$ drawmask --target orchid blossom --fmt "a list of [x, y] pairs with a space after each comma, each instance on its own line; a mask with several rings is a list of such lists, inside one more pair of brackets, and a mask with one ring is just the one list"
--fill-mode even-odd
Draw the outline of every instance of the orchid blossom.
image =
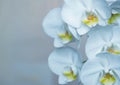
[[52, 71], [59, 76], [59, 84], [65, 84], [69, 82], [71, 82], [77, 79], [79, 79], [79, 73], [82, 65], [81, 58], [81, 57], [77, 51], [72, 48], [68, 47], [61, 47], [63, 48], [58, 48], [53, 51], [50, 55], [48, 60], [49, 66]]
[[[104, 0], [64, 0], [65, 2], [65, 3], [62, 9], [62, 17], [64, 21], [76, 29], [80, 36], [81, 35], [82, 35], [88, 32], [91, 28], [96, 26], [98, 24], [104, 26], [106, 25], [108, 20], [111, 16], [111, 11], [106, 1]], [[94, 6], [93, 4], [94, 2]]]
[[[43, 25], [45, 33], [54, 39], [54, 46], [56, 47], [60, 47], [64, 46], [64, 45], [76, 40], [79, 40], [80, 36], [77, 34], [78, 33], [74, 31], [74, 33], [73, 32], [71, 33], [68, 28], [68, 25], [62, 20], [61, 15], [61, 8], [56, 8], [54, 9], [48, 13], [48, 14], [45, 18], [43, 22]], [[74, 34], [74, 36], [72, 35]]]
[[80, 78], [81, 76], [81, 80], [83, 84], [84, 85], [119, 85], [120, 83], [120, 56], [107, 53], [101, 53], [97, 55], [94, 59], [90, 60], [89, 60], [84, 64], [82, 68]]

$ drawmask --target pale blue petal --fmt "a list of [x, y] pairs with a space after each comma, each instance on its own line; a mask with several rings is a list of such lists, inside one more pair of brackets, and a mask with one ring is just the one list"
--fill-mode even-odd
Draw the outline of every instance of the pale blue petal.
[[102, 18], [106, 20], [110, 18], [111, 16], [111, 10], [108, 5], [106, 1], [104, 0], [98, 0], [100, 1], [93, 0], [94, 5], [93, 5], [96, 11], [100, 14]]
[[[101, 53], [97, 55], [98, 58], [101, 62], [99, 63], [103, 63], [104, 69], [107, 68], [113, 70], [116, 68], [119, 68], [120, 66], [120, 61], [119, 63], [120, 59], [120, 55], [115, 55], [105, 52], [107, 53]], [[101, 60], [102, 60], [103, 61], [101, 61]], [[106, 60], [106, 61], [105, 62], [105, 60]]]
[[113, 31], [113, 37], [111, 41], [115, 43], [120, 43], [120, 38], [118, 38], [120, 35], [120, 26], [114, 26]]
[[76, 29], [78, 30], [77, 31], [79, 35], [83, 35], [87, 33], [90, 29], [91, 28], [86, 25], [82, 24], [81, 23], [81, 27]]
[[55, 73], [55, 74], [60, 75], [63, 73], [65, 67], [68, 66], [74, 65], [77, 66], [80, 70], [81, 65], [82, 65], [80, 56], [77, 51], [72, 48], [68, 47], [64, 47], [56, 49], [50, 54], [48, 61], [50, 69]]
[[74, 28], [70, 26], [68, 27], [73, 36], [78, 40], [80, 39], [80, 35], [77, 33], [76, 28]]
[[[84, 80], [82, 80], [83, 85], [101, 85], [99, 81], [100, 77], [100, 73], [98, 73], [92, 74], [91, 72], [91, 74], [83, 76], [82, 76]], [[87, 78], [84, 78], [85, 77]]]
[[111, 4], [110, 8], [111, 6], [113, 13], [120, 13], [120, 0], [117, 1], [112, 4]]
[[108, 25], [108, 20], [105, 20], [98, 12], [97, 16], [99, 21], [98, 20], [98, 24], [101, 26], [105, 26]]
[[[77, 6], [79, 5], [69, 6], [65, 4], [64, 5], [62, 11], [62, 16], [64, 21], [68, 24], [72, 26], [77, 28], [80, 27], [82, 18], [83, 16], [83, 12], [84, 14], [83, 10], [84, 10], [81, 5]], [[80, 7], [79, 8], [79, 6], [80, 6]]]
[[65, 4], [73, 8], [76, 6], [79, 7], [82, 5], [80, 0], [64, 0]]
[[60, 74], [58, 81], [59, 84], [67, 84], [67, 78], [65, 76], [61, 75]]
[[63, 21], [61, 17], [61, 8], [56, 8], [54, 9], [48, 13], [48, 14], [45, 18], [43, 22], [44, 32], [45, 30], [46, 34], [48, 34], [50, 37], [55, 38], [59, 35], [57, 34], [65, 33], [66, 31], [65, 27], [65, 23]]
[[56, 38], [54, 40], [54, 47], [63, 47], [64, 45], [64, 43], [60, 40], [62, 39]]

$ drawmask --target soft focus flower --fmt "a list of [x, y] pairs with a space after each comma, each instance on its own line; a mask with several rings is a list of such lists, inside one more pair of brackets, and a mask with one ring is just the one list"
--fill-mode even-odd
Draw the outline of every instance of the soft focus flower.
[[76, 29], [80, 36], [81, 35], [82, 35], [88, 32], [90, 29], [98, 24], [103, 26], [106, 25], [108, 20], [111, 16], [111, 11], [106, 1], [104, 0], [64, 0], [65, 2], [65, 3], [62, 10], [62, 16], [64, 21]]
[[120, 33], [120, 27], [118, 26], [110, 25], [105, 27], [101, 26], [98, 26], [90, 32], [89, 31], [89, 35], [86, 45], [86, 54], [89, 59], [91, 59], [95, 57], [96, 55], [97, 54], [103, 52], [108, 52], [116, 55], [120, 54], [120, 37], [119, 39]]
[[82, 85], [119, 85], [120, 83], [120, 56], [114, 55], [107, 53], [100, 53], [102, 54], [98, 54], [97, 57], [96, 57], [93, 59], [92, 60], [88, 60], [83, 66], [81, 70], [81, 75], [80, 75], [82, 83], [84, 84]]
[[82, 62], [81, 64], [81, 60], [80, 56], [81, 57], [78, 53], [77, 51], [72, 48], [68, 47], [64, 47], [56, 49], [50, 54], [48, 61], [49, 65], [49, 66], [52, 71], [59, 76], [59, 84], [65, 84], [69, 82], [71, 82], [77, 79], [79, 79], [79, 72], [81, 68]]
[[56, 8], [54, 9], [48, 13], [48, 14], [45, 18], [43, 22], [44, 31], [46, 32], [46, 35], [47, 33], [50, 37], [54, 38], [54, 46], [57, 47], [61, 47], [65, 45], [63, 44], [66, 44], [75, 40], [75, 38], [78, 39], [79, 41], [79, 35], [75, 34], [77, 32], [74, 32], [75, 37], [74, 39], [74, 37], [70, 31], [69, 32], [68, 25], [64, 23], [61, 17], [61, 8]]

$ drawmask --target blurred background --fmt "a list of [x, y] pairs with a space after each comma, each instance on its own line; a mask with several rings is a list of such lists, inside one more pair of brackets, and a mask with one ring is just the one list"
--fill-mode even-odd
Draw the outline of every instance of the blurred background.
[[[47, 60], [50, 53], [52, 52], [53, 48], [53, 43], [52, 39], [47, 36], [44, 32], [42, 27], [42, 23], [43, 19], [46, 15], [51, 9], [62, 5], [63, 0], [0, 0], [0, 85], [58, 85], [57, 80], [57, 76], [53, 74], [50, 70], [48, 66]], [[70, 85], [77, 85], [76, 82], [75, 82]]]

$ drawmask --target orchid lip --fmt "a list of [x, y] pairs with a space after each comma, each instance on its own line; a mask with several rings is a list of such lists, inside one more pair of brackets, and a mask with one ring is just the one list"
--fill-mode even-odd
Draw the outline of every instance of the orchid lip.
[[107, 50], [109, 53], [116, 54], [120, 54], [120, 50], [117, 50], [110, 48]]
[[73, 35], [67, 32], [66, 32], [62, 34], [58, 34], [59, 38], [64, 41], [71, 41], [73, 37], [71, 36]]
[[77, 73], [74, 72], [73, 68], [77, 69], [75, 68], [77, 67], [70, 66], [68, 66], [64, 68], [64, 70], [63, 74], [67, 79], [72, 80], [76, 80], [77, 78]]
[[112, 15], [108, 21], [108, 24], [110, 24], [114, 23], [117, 19], [118, 18], [120, 17], [120, 13], [116, 13], [118, 14], [112, 14]]
[[110, 43], [106, 46], [107, 45], [105, 45], [102, 50], [102, 51], [106, 51], [112, 54], [120, 54], [120, 50], [117, 45], [116, 47], [114, 44]]
[[87, 18], [83, 20], [83, 23], [90, 27], [93, 26], [95, 26], [98, 22], [99, 21], [98, 18], [94, 13], [90, 12], [91, 13], [87, 13]]
[[72, 70], [70, 71], [62, 73], [64, 74], [64, 77], [65, 75], [68, 79], [72, 80], [76, 80], [77, 76], [77, 75], [74, 74]]
[[106, 85], [112, 85], [116, 82], [116, 78], [111, 74], [110, 73], [106, 73], [100, 80], [101, 84]]

